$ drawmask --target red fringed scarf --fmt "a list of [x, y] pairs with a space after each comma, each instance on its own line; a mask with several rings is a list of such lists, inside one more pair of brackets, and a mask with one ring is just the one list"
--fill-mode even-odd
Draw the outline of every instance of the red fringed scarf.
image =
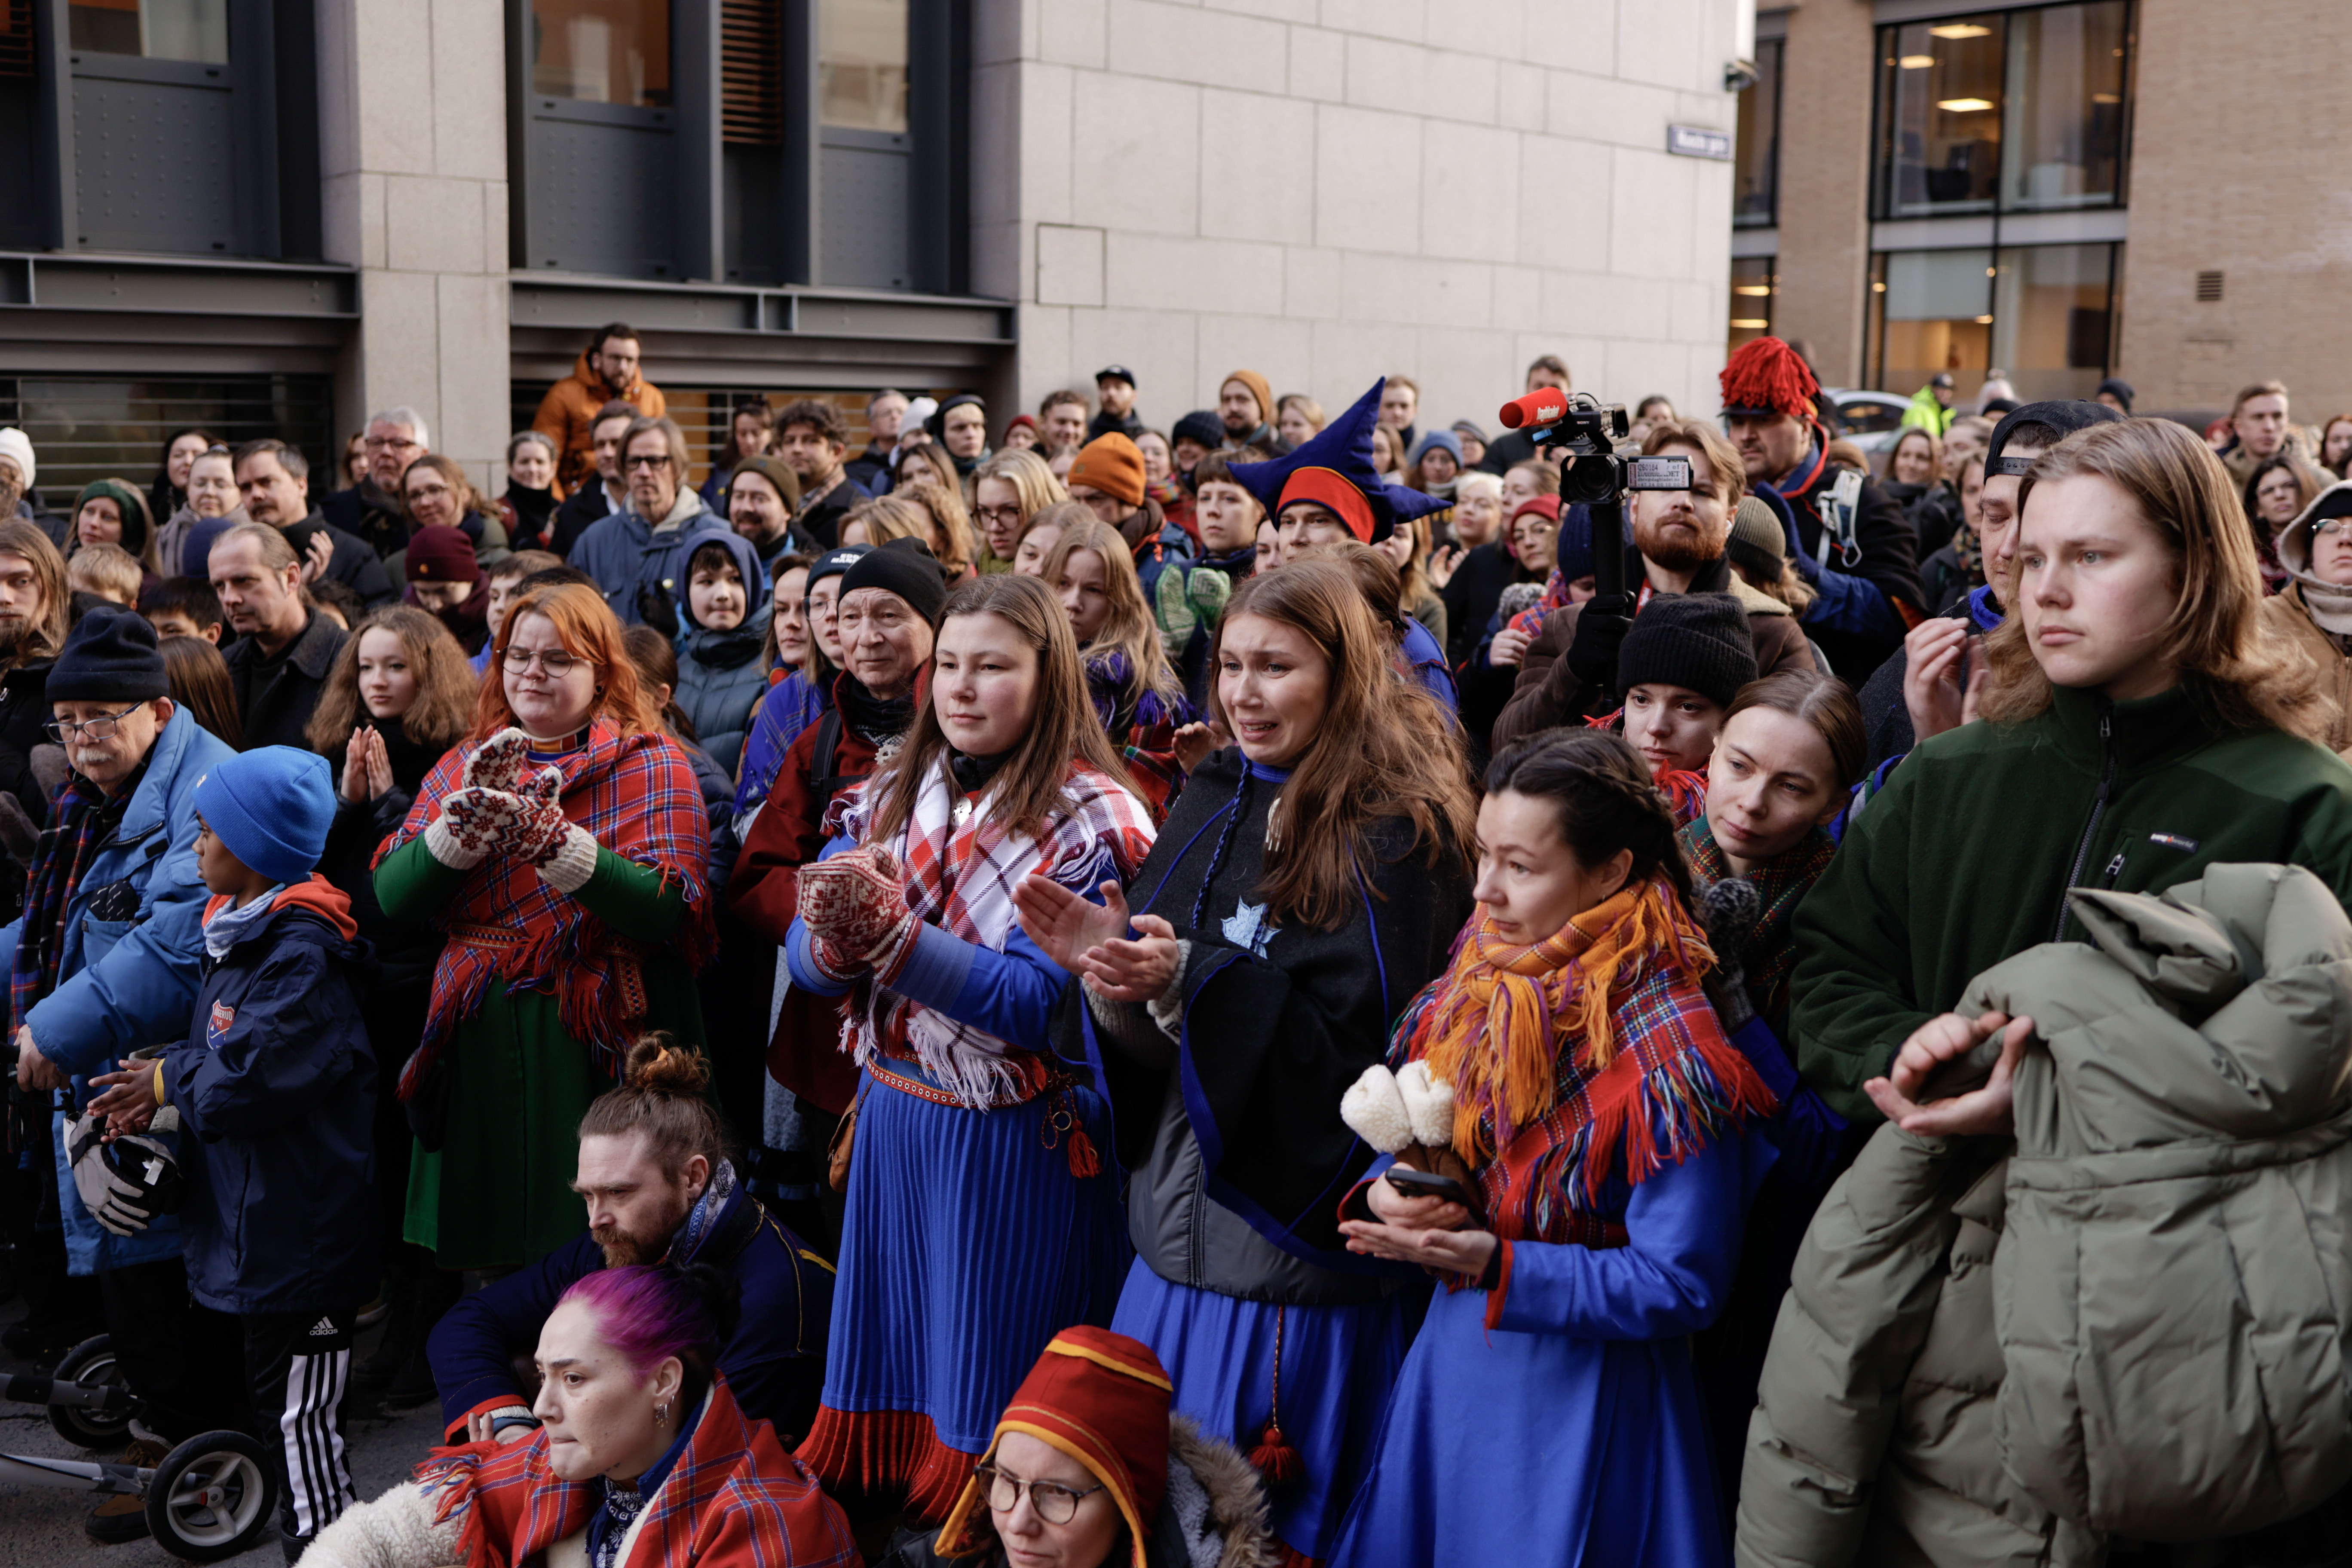
[[[491, 979], [502, 979], [510, 991], [537, 990], [557, 995], [562, 1029], [588, 1047], [601, 1073], [614, 1078], [648, 1006], [641, 969], [646, 945], [621, 935], [523, 862], [495, 856], [468, 871], [458, 896], [429, 922], [450, 938], [436, 965], [426, 1025], [417, 1048], [401, 1075], [400, 1099], [412, 1100], [460, 1022], [478, 1012]], [[688, 917], [669, 942], [698, 971], [713, 946], [707, 897], [708, 822], [691, 764], [674, 741], [655, 733], [622, 735], [599, 718], [582, 749], [562, 759], [563, 813], [605, 847], [681, 885]], [[428, 774], [404, 823], [378, 850], [376, 863], [417, 836], [439, 816], [442, 798], [460, 786], [468, 747], [449, 751]]]
[[1532, 947], [1506, 942], [1480, 915], [1446, 973], [1417, 995], [1392, 1034], [1391, 1065], [1425, 1059], [1432, 1075], [1454, 1089], [1454, 1150], [1477, 1174], [1496, 1233], [1505, 1238], [1606, 1247], [1623, 1239], [1602, 1208], [1603, 1184], [1616, 1174], [1635, 1184], [1774, 1105], [1770, 1093], [1724, 1033], [1698, 983], [1717, 961], [1671, 888], [1657, 879], [1621, 892]]
[[[686, 1449], [661, 1487], [650, 1499], [628, 1561], [665, 1568], [701, 1564], [757, 1564], [763, 1568], [846, 1568], [859, 1560], [845, 1517], [805, 1468], [783, 1451], [768, 1422], [746, 1420], [722, 1379], [716, 1381]], [[600, 1503], [596, 1487], [557, 1478], [548, 1466], [549, 1436], [543, 1431], [522, 1444], [483, 1442], [436, 1450], [416, 1468], [415, 1479], [436, 1503], [436, 1523], [462, 1516], [460, 1543], [466, 1568], [509, 1568], [540, 1559], [551, 1545], [584, 1531]]]

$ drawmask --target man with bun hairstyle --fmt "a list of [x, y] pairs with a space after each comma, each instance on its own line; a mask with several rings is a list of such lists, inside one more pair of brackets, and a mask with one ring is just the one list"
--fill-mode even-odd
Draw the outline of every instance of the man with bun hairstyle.
[[1101, 521], [1118, 530], [1129, 547], [1147, 596], [1152, 595], [1164, 563], [1190, 560], [1192, 550], [1191, 537], [1179, 526], [1167, 521], [1159, 500], [1148, 495], [1143, 457], [1134, 441], [1116, 431], [1098, 437], [1080, 448], [1071, 466], [1066, 486], [1071, 499], [1086, 504]]
[[515, 1372], [518, 1358], [528, 1359], [550, 1314], [573, 1283], [601, 1268], [657, 1263], [713, 1266], [733, 1281], [740, 1313], [719, 1365], [746, 1416], [772, 1422], [788, 1448], [808, 1431], [821, 1392], [834, 1269], [752, 1196], [730, 1157], [730, 1140], [709, 1095], [710, 1067], [704, 1056], [656, 1033], [637, 1040], [625, 1059], [621, 1085], [593, 1100], [580, 1125], [576, 1190], [587, 1207], [589, 1232], [455, 1304], [433, 1329], [427, 1346], [448, 1442], [463, 1443], [478, 1417], [502, 1443], [528, 1439], [540, 1425]]
[[[818, 859], [828, 839], [822, 826], [829, 806], [848, 785], [870, 773], [883, 746], [895, 750], [927, 696], [930, 656], [948, 594], [936, 560], [920, 541], [906, 537], [857, 555], [842, 573], [836, 614], [844, 668], [835, 682], [833, 709], [793, 740], [746, 840], [726, 895], [730, 913], [781, 946], [798, 911], [799, 868]], [[839, 1019], [831, 1001], [796, 990], [785, 996], [769, 1048], [769, 1073], [820, 1121], [846, 1111], [856, 1089], [857, 1070], [851, 1058], [838, 1048]]]
[[1819, 416], [1820, 385], [1811, 370], [1788, 343], [1769, 335], [1750, 341], [1734, 353], [1721, 375], [1724, 416], [1751, 492], [1790, 512], [1793, 558], [1816, 595], [1802, 616], [1802, 625], [1840, 676], [1857, 679], [1891, 654], [1923, 612], [1914, 531], [1894, 497], [1866, 475], [1832, 461], [1826, 451], [1830, 437]]

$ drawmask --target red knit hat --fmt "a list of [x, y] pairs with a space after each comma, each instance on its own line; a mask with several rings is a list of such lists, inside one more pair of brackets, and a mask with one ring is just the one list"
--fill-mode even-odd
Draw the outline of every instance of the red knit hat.
[[1747, 342], [1731, 355], [1719, 378], [1725, 415], [1787, 414], [1810, 422], [1814, 416], [1819, 384], [1812, 371], [1784, 341], [1766, 335]]
[[474, 583], [482, 576], [470, 539], [458, 528], [443, 525], [422, 527], [409, 540], [404, 560], [405, 578], [410, 583]]
[[[1146, 1568], [1146, 1546], [1165, 1493], [1172, 1384], [1151, 1350], [1131, 1338], [1083, 1324], [1057, 1333], [1007, 1406], [981, 1463], [990, 1462], [1005, 1433], [1019, 1431], [1077, 1460], [1110, 1493], [1129, 1529], [1134, 1568]], [[986, 1509], [977, 1475], [967, 1483], [937, 1537], [936, 1550], [943, 1556], [966, 1555], [986, 1543], [977, 1516]]]

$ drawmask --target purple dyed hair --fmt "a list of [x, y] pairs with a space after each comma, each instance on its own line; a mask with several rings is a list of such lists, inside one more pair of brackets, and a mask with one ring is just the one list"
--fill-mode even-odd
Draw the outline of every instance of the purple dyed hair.
[[672, 1270], [650, 1265], [600, 1269], [583, 1276], [564, 1292], [558, 1304], [577, 1300], [595, 1315], [602, 1338], [618, 1352], [636, 1377], [643, 1379], [664, 1360], [676, 1355], [689, 1369], [706, 1371], [715, 1361], [720, 1345], [706, 1304], [693, 1284]]

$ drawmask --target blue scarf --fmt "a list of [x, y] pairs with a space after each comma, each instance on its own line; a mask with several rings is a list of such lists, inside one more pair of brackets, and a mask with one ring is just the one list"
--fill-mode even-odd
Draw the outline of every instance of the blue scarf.
[[704, 1191], [674, 1237], [669, 1250], [669, 1257], [680, 1263], [688, 1262], [735, 1191], [738, 1180], [730, 1161], [719, 1159]]

